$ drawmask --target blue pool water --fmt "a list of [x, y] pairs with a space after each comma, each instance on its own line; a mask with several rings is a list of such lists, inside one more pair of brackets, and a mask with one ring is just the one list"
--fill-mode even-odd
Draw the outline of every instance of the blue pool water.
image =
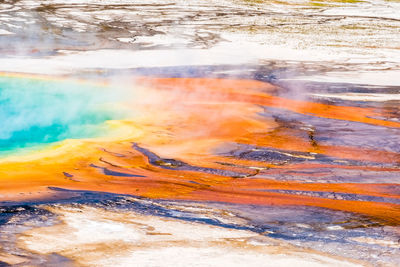
[[114, 119], [119, 115], [104, 107], [108, 100], [105, 88], [76, 82], [54, 81], [26, 78], [0, 77], [0, 154], [9, 153], [33, 146], [47, 144], [63, 140], [69, 138], [82, 138], [93, 137], [103, 133], [105, 130], [104, 122], [108, 120]]

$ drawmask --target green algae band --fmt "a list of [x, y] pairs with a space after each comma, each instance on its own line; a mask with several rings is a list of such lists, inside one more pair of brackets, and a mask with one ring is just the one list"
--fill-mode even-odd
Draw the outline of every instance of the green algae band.
[[107, 99], [107, 95], [103, 88], [76, 82], [54, 81], [39, 79], [8, 77], [0, 77], [0, 120], [2, 124], [0, 128], [0, 156], [36, 146], [55, 142], [70, 138], [84, 138], [97, 136], [103, 134], [105, 130], [103, 122], [115, 118], [116, 114], [105, 108]]

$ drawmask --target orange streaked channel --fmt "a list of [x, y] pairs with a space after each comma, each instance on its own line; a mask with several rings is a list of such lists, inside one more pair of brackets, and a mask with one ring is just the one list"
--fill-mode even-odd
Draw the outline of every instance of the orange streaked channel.
[[[201, 78], [124, 78], [125, 85], [136, 96], [118, 104], [132, 110], [132, 117], [125, 120], [109, 122], [116, 134], [103, 138], [83, 140], [67, 140], [33, 154], [5, 158], [0, 161], [0, 201], [13, 201], [43, 199], [59, 196], [48, 187], [82, 190], [89, 190], [137, 195], [145, 197], [267, 205], [302, 205], [326, 208], [363, 214], [391, 225], [400, 225], [400, 205], [382, 202], [337, 199], [273, 192], [264, 190], [297, 190], [321, 192], [333, 192], [400, 199], [399, 192], [391, 189], [390, 184], [379, 183], [379, 176], [374, 183], [328, 183], [292, 181], [280, 181], [268, 177], [269, 173], [297, 169], [314, 169], [317, 177], [319, 168], [346, 169], [380, 172], [400, 172], [400, 168], [347, 165], [296, 163], [277, 164], [270, 162], [224, 156], [214, 152], [217, 148], [226, 144], [236, 143], [297, 152], [312, 152], [344, 160], [371, 161], [382, 163], [400, 163], [400, 157], [398, 153], [359, 147], [337, 146], [321, 143], [316, 145], [298, 133], [297, 129], [281, 126], [278, 121], [258, 115], [264, 105], [321, 118], [343, 120], [400, 129], [400, 123], [378, 119], [385, 112], [367, 108], [331, 105], [283, 98], [275, 95], [281, 89], [267, 83], [250, 80], [236, 80]], [[147, 156], [132, 147], [132, 143], [136, 143], [161, 157], [179, 160], [194, 166], [238, 173], [238, 176], [191, 170], [176, 169], [166, 163], [151, 164]]]

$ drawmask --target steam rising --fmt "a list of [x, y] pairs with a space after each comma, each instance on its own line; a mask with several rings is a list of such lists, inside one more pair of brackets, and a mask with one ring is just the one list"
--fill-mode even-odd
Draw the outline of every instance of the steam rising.
[[117, 112], [111, 110], [104, 105], [109, 99], [108, 95], [104, 88], [71, 82], [61, 82], [32, 79], [11, 78], [0, 77], [0, 105], [1, 109], [0, 118], [2, 125], [0, 129], [0, 151], [5, 151], [34, 144], [40, 144], [53, 142], [69, 138], [76, 138], [89, 137], [97, 135], [105, 129], [100, 125], [104, 122], [117, 117]]

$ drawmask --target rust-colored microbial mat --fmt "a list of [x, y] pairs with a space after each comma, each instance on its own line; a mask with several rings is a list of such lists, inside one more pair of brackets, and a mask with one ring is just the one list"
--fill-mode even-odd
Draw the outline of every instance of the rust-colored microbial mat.
[[[371, 148], [367, 146], [337, 145], [318, 140], [318, 126], [296, 126], [290, 117], [282, 120], [269, 117], [269, 108], [279, 108], [289, 115], [295, 114], [326, 121], [345, 121], [355, 132], [359, 123], [367, 124], [371, 127], [386, 127], [390, 131], [399, 131], [400, 123], [381, 119], [383, 112], [376, 109], [333, 105], [289, 99], [273, 96], [282, 89], [260, 81], [198, 78], [140, 78], [126, 81], [128, 90], [132, 90], [132, 98], [118, 104], [136, 114], [131, 118], [110, 121], [111, 126], [117, 128], [113, 136], [83, 140], [67, 140], [39, 152], [2, 159], [0, 167], [2, 177], [1, 191], [3, 200], [7, 201], [47, 197], [49, 187], [58, 187], [66, 189], [89, 190], [131, 194], [155, 198], [182, 199], [268, 205], [307, 205], [354, 212], [371, 216], [389, 224], [398, 224], [400, 219], [398, 207], [400, 200], [395, 183], [383, 183], [379, 176], [399, 172], [400, 155], [395, 152]], [[373, 182], [364, 183], [350, 178], [340, 180], [333, 175], [332, 180], [321, 182], [321, 177], [332, 170], [346, 170], [375, 173]], [[293, 177], [289, 180], [280, 179], [278, 174], [291, 173]], [[376, 197], [386, 201], [374, 201]]]
[[[74, 199], [82, 192], [105, 192], [166, 201], [192, 201], [214, 205], [233, 205], [234, 209], [251, 206], [262, 215], [264, 208], [285, 209], [305, 208], [317, 212], [322, 208], [333, 214], [353, 214], [355, 223], [367, 228], [374, 225], [395, 227], [395, 234], [400, 223], [399, 167], [400, 157], [396, 147], [388, 149], [379, 146], [379, 140], [386, 134], [396, 143], [400, 135], [400, 122], [386, 118], [389, 111], [383, 108], [377, 108], [331, 104], [284, 96], [284, 89], [266, 82], [246, 79], [119, 77], [117, 83], [107, 79], [100, 83], [87, 80], [74, 81], [4, 74], [2, 78], [13, 84], [17, 80], [25, 80], [42, 88], [48, 82], [54, 86], [66, 84], [79, 87], [83, 90], [90, 90], [89, 94], [107, 94], [111, 90], [120, 96], [114, 99], [98, 97], [103, 110], [98, 112], [115, 113], [111, 119], [97, 122], [107, 129], [99, 136], [82, 138], [74, 137], [44, 145], [35, 145], [33, 150], [6, 153], [0, 161], [0, 197], [3, 203], [52, 201]], [[379, 131], [384, 135], [371, 137], [368, 129]], [[349, 223], [348, 219], [335, 224], [341, 228]], [[357, 142], [359, 138], [371, 138], [367, 144]], [[342, 130], [350, 142], [341, 139]], [[66, 95], [63, 105], [72, 100]]]
[[272, 1], [250, 0], [78, 0], [70, 1], [48, 0], [2, 0], [0, 4], [0, 266], [200, 267], [351, 266], [400, 266], [400, 4], [397, 0], [286, 0]]

